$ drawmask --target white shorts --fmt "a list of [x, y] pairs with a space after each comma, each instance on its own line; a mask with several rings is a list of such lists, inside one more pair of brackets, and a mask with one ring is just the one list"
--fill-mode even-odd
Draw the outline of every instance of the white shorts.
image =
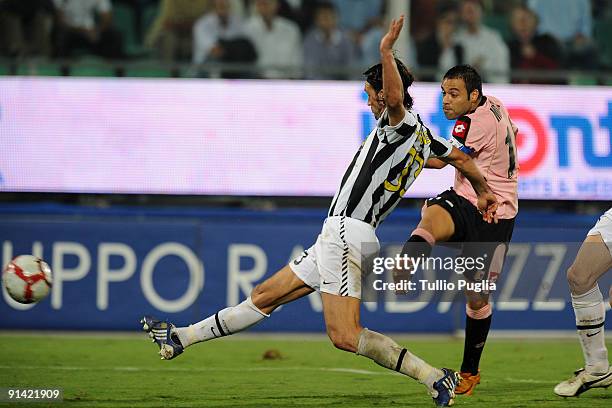
[[377, 256], [380, 246], [373, 227], [361, 221], [347, 217], [336, 216], [327, 218], [324, 222], [322, 230], [313, 246], [306, 250], [289, 264], [294, 273], [309, 286], [318, 291], [341, 296], [348, 296], [361, 299], [362, 264], [367, 258]]
[[589, 231], [587, 235], [595, 235], [600, 234], [602, 239], [607, 246], [612, 256], [612, 208], [611, 208], [601, 216], [595, 226]]

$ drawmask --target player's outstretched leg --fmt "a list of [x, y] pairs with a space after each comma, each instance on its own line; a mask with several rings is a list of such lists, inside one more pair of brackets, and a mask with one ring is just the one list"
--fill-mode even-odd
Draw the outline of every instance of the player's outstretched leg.
[[197, 343], [231, 335], [247, 329], [257, 324], [269, 316], [272, 311], [281, 305], [293, 301], [314, 291], [296, 276], [289, 266], [285, 266], [270, 278], [255, 287], [250, 297], [241, 303], [221, 310], [201, 321], [190, 326], [177, 328], [174, 324], [166, 321], [161, 321], [149, 316], [144, 317], [141, 321], [143, 328], [160, 348], [159, 353], [163, 359], [171, 359], [182, 353], [185, 348]]
[[585, 367], [576, 371], [571, 378], [558, 384], [553, 390], [559, 396], [568, 397], [577, 396], [592, 388], [606, 388], [612, 385], [612, 369], [609, 365], [604, 333], [605, 307], [602, 294], [597, 283], [598, 279], [612, 267], [612, 255], [599, 234], [588, 236], [581, 247], [573, 264], [568, 270], [567, 277], [571, 292], [572, 304], [575, 313], [577, 329], [585, 361]]
[[454, 402], [455, 395], [454, 390], [460, 380], [458, 374], [449, 369], [438, 369], [431, 366], [385, 335], [364, 328], [359, 324], [360, 300], [352, 297], [321, 293], [327, 332], [332, 342], [337, 348], [370, 358], [382, 367], [399, 372], [416, 380], [425, 385], [437, 406], [451, 406]]

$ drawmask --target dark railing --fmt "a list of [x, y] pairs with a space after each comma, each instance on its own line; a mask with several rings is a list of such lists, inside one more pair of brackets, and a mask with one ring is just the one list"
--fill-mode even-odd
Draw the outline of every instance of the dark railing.
[[[110, 61], [100, 59], [84, 58], [77, 60], [13, 59], [0, 59], [0, 75], [53, 76], [131, 76], [197, 78], [265, 78], [266, 71], [273, 70], [281, 77], [295, 79], [309, 78], [359, 80], [364, 69], [362, 65], [344, 66], [301, 67], [289, 66], [260, 66], [253, 64], [231, 64], [209, 63], [198, 65], [187, 63], [166, 63], [156, 60]], [[557, 84], [596, 85], [612, 85], [612, 69], [587, 71], [583, 70], [512, 70], [507, 73], [512, 82], [523, 82]], [[420, 67], [412, 70], [418, 80], [433, 80], [441, 75], [437, 68]]]

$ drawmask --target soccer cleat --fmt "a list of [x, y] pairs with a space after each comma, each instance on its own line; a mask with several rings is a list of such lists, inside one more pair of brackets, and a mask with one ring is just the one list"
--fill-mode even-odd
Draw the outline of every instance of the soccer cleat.
[[437, 407], [443, 407], [452, 406], [454, 403], [455, 393], [455, 389], [462, 379], [459, 374], [450, 369], [442, 368], [444, 374], [442, 378], [441, 378], [433, 384], [434, 391], [437, 391], [437, 396], [432, 398]]
[[480, 382], [480, 369], [476, 375], [469, 372], [463, 372], [459, 373], [462, 379], [461, 383], [456, 387], [455, 392], [456, 394], [461, 395], [461, 394], [472, 395], [475, 388]]
[[567, 380], [556, 385], [554, 389], [555, 394], [564, 397], [572, 397], [577, 396], [592, 388], [608, 388], [612, 383], [612, 366], [609, 368], [607, 373], [600, 375], [593, 375], [588, 373], [582, 368], [574, 372], [574, 376]]
[[140, 320], [143, 330], [148, 333], [149, 337], [160, 347], [159, 353], [162, 359], [169, 360], [174, 358], [182, 353], [184, 349], [174, 331], [175, 325], [166, 321], [161, 321], [149, 316], [145, 316]]

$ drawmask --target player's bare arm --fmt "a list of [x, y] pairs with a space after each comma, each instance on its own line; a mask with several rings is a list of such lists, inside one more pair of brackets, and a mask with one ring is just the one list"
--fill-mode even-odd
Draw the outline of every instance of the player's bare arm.
[[381, 61], [383, 69], [383, 97], [385, 101], [389, 118], [389, 124], [392, 126], [396, 125], [403, 120], [405, 113], [405, 109], [403, 105], [404, 97], [401, 77], [397, 67], [393, 53], [393, 46], [397, 40], [404, 24], [404, 17], [402, 14], [398, 20], [392, 20], [388, 31], [381, 41], [380, 46]]
[[437, 158], [429, 158], [425, 164], [425, 168], [432, 169], [441, 169], [445, 167], [448, 163], [445, 162]]
[[482, 175], [470, 156], [453, 147], [452, 152], [441, 160], [453, 166], [459, 171], [468, 179], [478, 196], [478, 208], [482, 213], [484, 220], [490, 223], [493, 222], [497, 223], [496, 213], [498, 204], [495, 196], [487, 184], [485, 179]]

